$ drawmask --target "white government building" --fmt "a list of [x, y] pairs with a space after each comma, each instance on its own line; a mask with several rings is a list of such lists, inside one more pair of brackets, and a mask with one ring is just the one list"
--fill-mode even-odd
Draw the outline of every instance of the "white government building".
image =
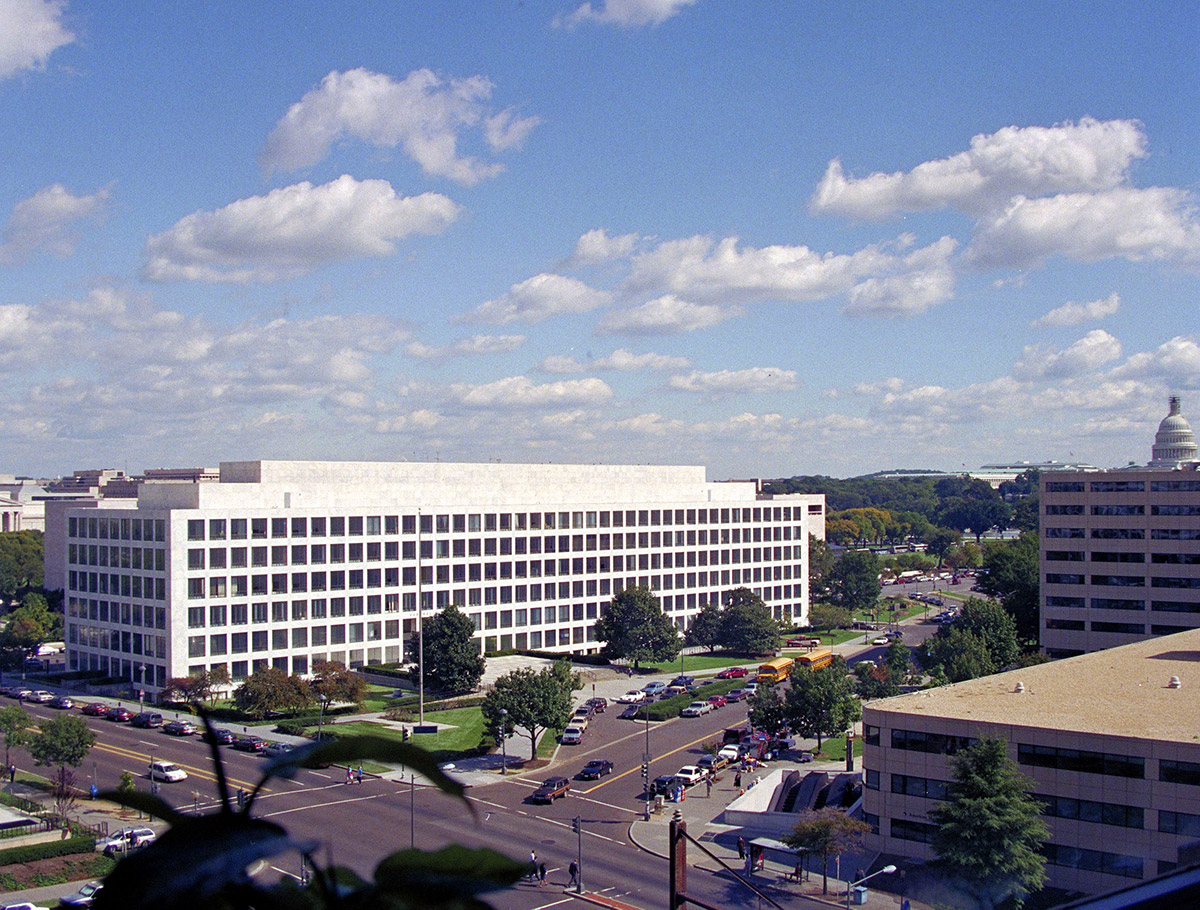
[[252, 461], [221, 463], [218, 477], [141, 483], [135, 498], [46, 503], [46, 585], [64, 589], [68, 669], [91, 669], [158, 691], [168, 680], [224, 666], [236, 682], [264, 665], [303, 675], [327, 658], [350, 667], [404, 661], [418, 619], [455, 602], [474, 620], [481, 651], [524, 648], [566, 652], [596, 652], [594, 622], [617, 591], [636, 585], [648, 586], [680, 630], [706, 604], [739, 585], [757, 591], [780, 619], [807, 620], [808, 533], [824, 537], [824, 496], [797, 494], [767, 497], [755, 481], [707, 482], [704, 467]]

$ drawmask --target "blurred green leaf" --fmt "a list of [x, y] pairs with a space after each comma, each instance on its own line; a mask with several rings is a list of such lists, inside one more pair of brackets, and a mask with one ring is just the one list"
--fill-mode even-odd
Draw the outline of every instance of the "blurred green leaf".
[[484, 848], [474, 849], [458, 845], [451, 845], [434, 852], [427, 852], [409, 849], [396, 852], [382, 860], [375, 871], [376, 882], [381, 890], [411, 893], [418, 889], [446, 895], [478, 894], [511, 886], [528, 872], [528, 863], [519, 862], [493, 850]]
[[109, 790], [100, 792], [97, 797], [144, 813], [150, 816], [159, 818], [174, 825], [188, 818], [156, 795], [135, 791], [126, 792]]

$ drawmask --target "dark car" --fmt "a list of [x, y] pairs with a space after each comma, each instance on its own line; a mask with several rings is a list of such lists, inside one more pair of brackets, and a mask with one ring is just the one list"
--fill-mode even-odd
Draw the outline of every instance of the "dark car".
[[611, 774], [613, 770], [613, 765], [612, 761], [606, 759], [590, 760], [578, 774], [578, 778], [586, 780], [598, 779], [608, 774]]
[[206, 742], [211, 742], [215, 741], [218, 745], [230, 745], [235, 742], [236, 736], [229, 730], [225, 728], [214, 728], [211, 732], [205, 731], [202, 735], [202, 740]]
[[726, 698], [728, 703], [734, 703], [739, 702], [746, 698], [749, 693], [744, 689], [740, 688], [736, 688], [727, 693]]
[[629, 705], [617, 716], [621, 719], [634, 719], [638, 717], [641, 709], [638, 705]]
[[102, 703], [89, 703], [82, 706], [81, 710], [83, 715], [87, 716], [104, 717], [110, 708]]
[[706, 754], [702, 756], [697, 760], [696, 765], [702, 770], [711, 775], [722, 768], [729, 764], [729, 760], [723, 756]]
[[164, 733], [175, 736], [190, 736], [197, 733], [198, 729], [195, 725], [188, 721], [181, 721], [177, 720], [165, 724], [162, 728]]
[[131, 721], [132, 726], [140, 728], [154, 728], [163, 726], [163, 718], [161, 714], [156, 712], [143, 712], [133, 717]]
[[233, 744], [234, 748], [240, 751], [256, 753], [260, 753], [264, 751], [267, 745], [265, 741], [254, 736], [244, 736], [236, 739]]
[[667, 794], [673, 789], [676, 784], [676, 779], [675, 775], [664, 775], [655, 778], [651, 783], [649, 789], [650, 795], [663, 794]]
[[553, 777], [545, 780], [542, 784], [530, 797], [533, 802], [540, 802], [551, 804], [555, 799], [565, 797], [570, 789], [570, 781], [564, 777]]
[[735, 666], [726, 668], [716, 674], [716, 678], [721, 679], [727, 679], [742, 678], [747, 675], [747, 670], [743, 667]]
[[94, 881], [86, 884], [78, 891], [60, 898], [59, 900], [60, 906], [71, 907], [84, 907], [91, 906], [103, 887], [103, 883], [99, 881]]
[[73, 700], [67, 696], [61, 695], [52, 700], [49, 704], [50, 708], [63, 709], [71, 709], [74, 705]]
[[586, 703], [593, 708], [594, 713], [604, 713], [608, 703], [607, 699], [600, 697], [592, 697]]
[[130, 722], [133, 716], [130, 711], [122, 707], [113, 707], [108, 709], [104, 716], [105, 720], [121, 723]]
[[686, 688], [690, 686], [694, 685], [695, 681], [694, 677], [686, 675], [679, 675], [671, 681], [670, 686], [678, 686]]

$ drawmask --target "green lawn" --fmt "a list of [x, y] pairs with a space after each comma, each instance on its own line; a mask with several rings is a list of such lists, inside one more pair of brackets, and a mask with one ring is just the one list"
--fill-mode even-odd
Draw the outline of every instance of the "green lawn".
[[691, 654], [683, 655], [681, 671], [679, 658], [672, 662], [655, 667], [642, 667], [632, 680], [631, 684], [636, 681], [638, 674], [661, 673], [669, 673], [693, 675], [701, 674], [707, 671], [718, 671], [729, 666], [748, 665], [760, 662], [759, 658], [749, 658], [745, 656], [735, 657], [718, 654]]
[[[816, 755], [817, 760], [838, 761], [844, 761], [846, 754], [844, 735], [831, 738], [825, 738], [822, 743], [822, 751]], [[862, 748], [861, 737], [856, 737], [852, 744], [855, 757], [862, 758]]]

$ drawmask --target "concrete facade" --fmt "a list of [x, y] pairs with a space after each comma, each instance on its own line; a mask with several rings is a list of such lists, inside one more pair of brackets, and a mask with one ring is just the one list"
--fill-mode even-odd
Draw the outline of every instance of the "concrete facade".
[[710, 483], [702, 467], [290, 462], [223, 462], [218, 481], [145, 483], [135, 500], [47, 503], [46, 584], [65, 589], [68, 667], [103, 670], [156, 691], [168, 679], [225, 666], [235, 682], [265, 664], [303, 675], [325, 658], [352, 666], [402, 662], [419, 618], [456, 602], [475, 621], [480, 649], [532, 648], [566, 653], [598, 650], [593, 624], [614, 594], [635, 584], [650, 587], [680, 630], [701, 607], [740, 585], [758, 592], [779, 618], [806, 619], [808, 533], [823, 530], [823, 496], [762, 497], [755, 482]]
[[1200, 631], [1191, 631], [872, 703], [864, 709], [864, 809], [876, 832], [872, 844], [888, 854], [925, 860], [933, 858], [927, 811], [947, 794], [951, 755], [975, 738], [1001, 739], [1045, 808], [1042, 815], [1051, 832], [1046, 848], [1049, 885], [1089, 893], [1111, 890], [1172, 869], [1179, 860], [1179, 848], [1200, 838], [1200, 702], [1194, 693], [1200, 682]]

